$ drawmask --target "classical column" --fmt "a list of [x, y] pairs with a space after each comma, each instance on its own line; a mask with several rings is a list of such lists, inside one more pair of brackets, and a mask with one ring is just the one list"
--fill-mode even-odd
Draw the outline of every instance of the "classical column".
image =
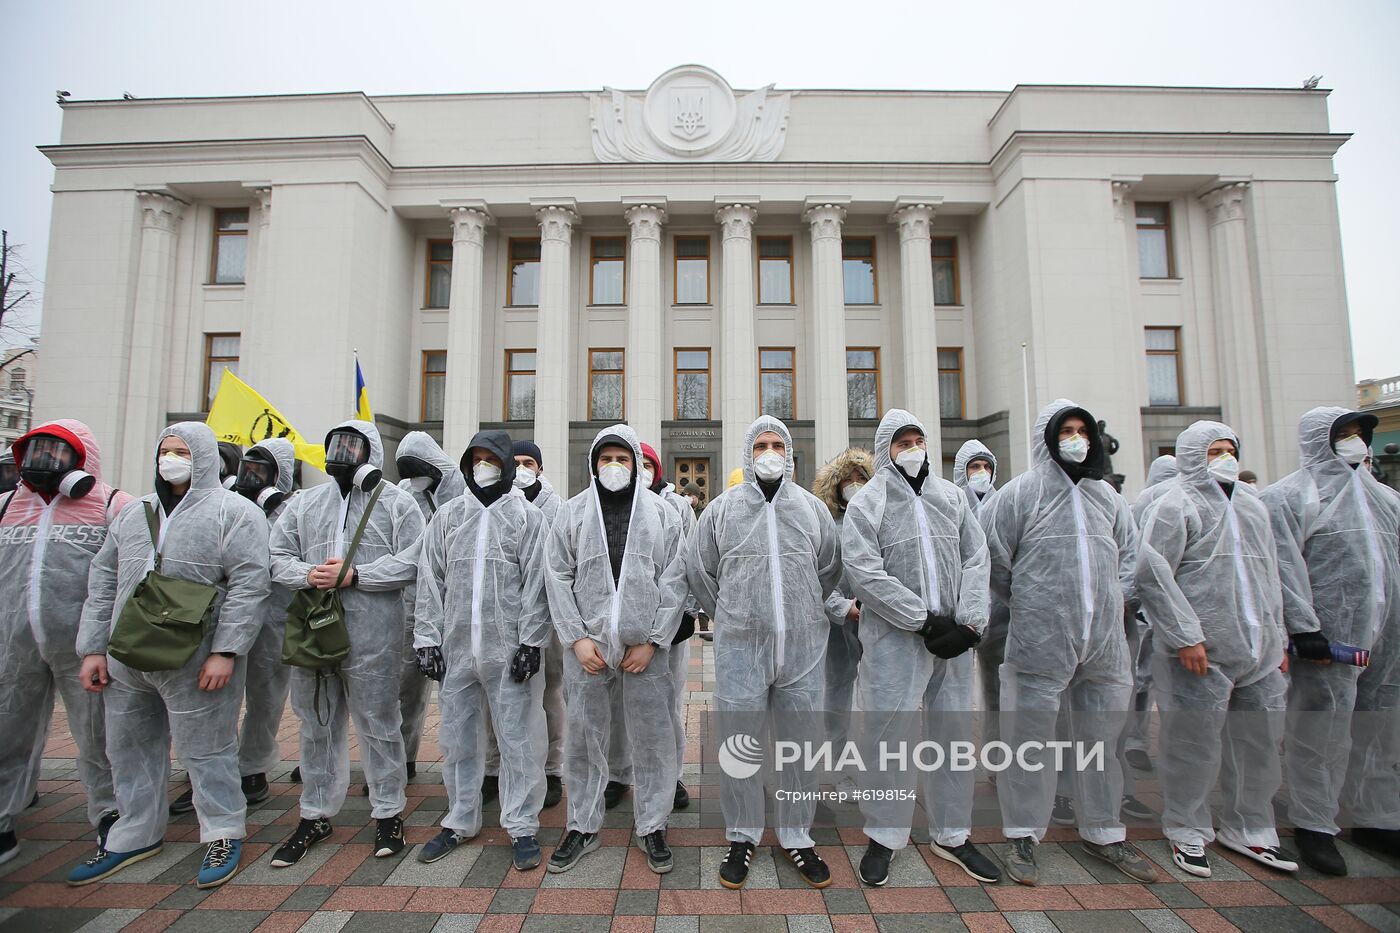
[[453, 232], [453, 244], [447, 338], [447, 371], [445, 379], [443, 440], [445, 449], [454, 460], [461, 455], [479, 427], [481, 408], [480, 392], [482, 356], [481, 351], [483, 275], [485, 227], [492, 221], [483, 204], [476, 206], [462, 206], [448, 210]]
[[563, 486], [568, 484], [568, 435], [571, 412], [571, 362], [574, 351], [570, 290], [571, 266], [570, 258], [572, 227], [580, 218], [569, 205], [549, 204], [537, 209], [541, 238], [536, 357], [537, 362], [534, 439], [545, 459], [545, 467]]
[[271, 268], [273, 230], [271, 226], [272, 188], [264, 187], [253, 190], [256, 205], [251, 212], [250, 240], [245, 269], [244, 304], [244, 329], [240, 337], [240, 372], [243, 379], [253, 385], [266, 384], [259, 369], [273, 364], [268, 352], [271, 342], [277, 339], [277, 325]]
[[723, 206], [715, 214], [722, 231], [721, 288], [720, 418], [722, 422], [723, 472], [715, 481], [722, 484], [732, 470], [742, 465], [744, 433], [759, 413], [756, 337], [754, 320], [755, 298], [755, 265], [752, 230], [758, 212], [751, 205], [735, 203]]
[[922, 419], [929, 433], [927, 439], [931, 470], [942, 464], [940, 417], [935, 306], [930, 233], [931, 223], [941, 199], [900, 200], [891, 216], [898, 228], [901, 246], [901, 273], [904, 403], [908, 409]]
[[625, 355], [626, 419], [644, 441], [659, 447], [664, 404], [669, 395], [663, 387], [663, 362], [660, 230], [666, 219], [664, 207], [654, 203], [639, 203], [624, 212], [632, 233], [628, 254], [628, 336]]
[[140, 246], [124, 398], [124, 415], [120, 446], [120, 468], [114, 483], [133, 489], [148, 488], [153, 476], [156, 435], [165, 423], [164, 388], [168, 366], [168, 339], [173, 307], [173, 272], [178, 226], [185, 203], [171, 197], [149, 191], [137, 194], [142, 220]]
[[1225, 184], [1200, 196], [1208, 215], [1211, 258], [1211, 283], [1217, 338], [1222, 417], [1240, 435], [1245, 466], [1258, 472], [1262, 481], [1277, 477], [1268, 475], [1274, 464], [1265, 461], [1274, 447], [1266, 415], [1265, 376], [1262, 367], [1251, 268], [1246, 235], [1245, 202], [1250, 183], [1242, 181]]
[[846, 212], [839, 204], [817, 203], [804, 214], [811, 227], [813, 284], [811, 305], [813, 318], [814, 349], [809, 383], [813, 386], [816, 449], [816, 464], [825, 462], [849, 446], [848, 411], [846, 377], [846, 338], [841, 229]]

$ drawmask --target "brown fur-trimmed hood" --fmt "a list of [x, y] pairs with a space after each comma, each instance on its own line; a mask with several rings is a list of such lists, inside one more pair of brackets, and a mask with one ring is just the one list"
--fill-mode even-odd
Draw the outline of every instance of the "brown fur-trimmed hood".
[[844, 512], [845, 506], [840, 497], [840, 487], [852, 472], [862, 474], [865, 482], [869, 482], [875, 471], [874, 456], [870, 451], [859, 448], [849, 448], [818, 469], [811, 492], [827, 505], [833, 517], [839, 519]]

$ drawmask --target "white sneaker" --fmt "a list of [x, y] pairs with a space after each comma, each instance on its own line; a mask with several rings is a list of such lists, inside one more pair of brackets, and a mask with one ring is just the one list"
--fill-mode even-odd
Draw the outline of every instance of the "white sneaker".
[[1173, 861], [1181, 870], [1196, 877], [1207, 878], [1211, 877], [1211, 870], [1203, 846], [1183, 843], [1172, 843], [1172, 849]]
[[1276, 846], [1250, 846], [1223, 830], [1217, 834], [1216, 844], [1236, 852], [1275, 870], [1289, 873], [1298, 871], [1298, 865], [1287, 852]]

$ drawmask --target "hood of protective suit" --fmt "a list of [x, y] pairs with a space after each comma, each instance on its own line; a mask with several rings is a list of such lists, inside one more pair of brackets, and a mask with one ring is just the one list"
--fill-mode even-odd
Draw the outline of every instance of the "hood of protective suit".
[[272, 456], [277, 466], [275, 489], [285, 497], [293, 492], [295, 461], [296, 461], [294, 444], [284, 438], [271, 438], [257, 443], [252, 447], [264, 449]]
[[608, 445], [627, 447], [632, 452], [633, 460], [632, 475], [634, 480], [640, 476], [643, 462], [643, 454], [642, 445], [636, 432], [628, 425], [619, 423], [600, 430], [589, 447], [589, 475], [596, 479], [597, 475], [597, 458], [602, 447]]
[[328, 445], [330, 435], [338, 431], [351, 430], [361, 435], [368, 441], [370, 448], [368, 463], [376, 469], [383, 471], [384, 461], [384, 451], [381, 436], [376, 427], [368, 421], [352, 419], [340, 423], [327, 433], [325, 441]]
[[98, 484], [102, 484], [102, 471], [100, 450], [89, 428], [82, 422], [70, 419], [59, 419], [38, 425], [16, 440], [10, 449], [17, 467], [22, 466], [29, 442], [36, 436], [45, 435], [60, 438], [73, 446], [79, 457], [75, 468], [84, 471], [95, 477]]
[[874, 457], [870, 452], [861, 448], [848, 448], [818, 469], [812, 491], [829, 509], [833, 517], [839, 519], [847, 505], [841, 498], [840, 490], [852, 473], [859, 475], [867, 484], [875, 473]]
[[1182, 482], [1200, 486], [1218, 485], [1216, 480], [1208, 474], [1206, 453], [1210, 445], [1219, 440], [1228, 440], [1235, 444], [1238, 458], [1241, 452], [1239, 439], [1233, 430], [1223, 423], [1211, 421], [1196, 421], [1178, 436], [1176, 458]]
[[1157, 458], [1150, 464], [1144, 489], [1152, 488], [1177, 476], [1180, 472], [1177, 461], [1177, 457], [1173, 455], [1164, 455]]
[[475, 448], [485, 449], [499, 458], [502, 464], [501, 477], [491, 489], [502, 488], [508, 494], [512, 489], [517, 466], [513, 456], [513, 441], [507, 431], [494, 429], [477, 432], [471, 440], [459, 463], [459, 468], [464, 478], [464, 482], [469, 489], [479, 488], [471, 478], [472, 471], [471, 450]]
[[751, 424], [744, 434], [742, 460], [743, 482], [756, 482], [753, 466], [754, 457], [753, 446], [758, 436], [767, 432], [777, 433], [782, 439], [785, 446], [785, 471], [780, 483], [785, 484], [789, 481], [794, 471], [793, 445], [790, 431], [779, 419], [763, 414]]
[[972, 461], [978, 459], [986, 460], [991, 466], [992, 478], [994, 487], [996, 482], [997, 460], [994, 454], [980, 441], [975, 438], [964, 443], [959, 449], [955, 457], [953, 482], [960, 488], [968, 487], [967, 468]]
[[[882, 469], [893, 464], [890, 454], [890, 447], [898, 433], [909, 427], [916, 428], [927, 437], [927, 433], [921, 421], [910, 412], [899, 409], [891, 409], [883, 417], [876, 431], [874, 457], [876, 469]], [[932, 470], [931, 463], [928, 470]]]
[[[220, 477], [221, 460], [215, 435], [207, 425], [201, 422], [186, 421], [170, 425], [161, 432], [154, 447], [153, 460], [158, 459], [160, 443], [167, 437], [177, 437], [185, 443], [191, 454], [192, 473], [189, 488], [184, 499], [197, 498], [224, 491]], [[154, 485], [157, 491], [169, 495], [170, 485], [155, 471]]]
[[[1103, 443], [1096, 419], [1086, 410], [1073, 401], [1061, 398], [1054, 401], [1039, 413], [1031, 439], [1033, 465], [1052, 464], [1058, 466], [1072, 479], [1082, 478], [1103, 479], [1106, 463]], [[1062, 460], [1059, 455], [1057, 433], [1064, 420], [1072, 415], [1081, 417], [1085, 422], [1089, 440], [1089, 451], [1083, 463], [1075, 464]]]
[[1340, 476], [1351, 472], [1351, 467], [1333, 450], [1332, 433], [1343, 424], [1352, 421], [1360, 421], [1363, 437], [1369, 446], [1378, 419], [1374, 416], [1336, 406], [1313, 408], [1301, 417], [1299, 428], [1299, 440], [1300, 460], [1302, 467], [1311, 471], [1324, 473], [1335, 472]]
[[[441, 504], [465, 493], [466, 485], [462, 469], [452, 462], [440, 445], [426, 432], [414, 431], [406, 434], [400, 442], [396, 452], [396, 457], [414, 457], [432, 465], [440, 471], [442, 477], [433, 492], [434, 499]], [[505, 459], [513, 462], [513, 455]]]

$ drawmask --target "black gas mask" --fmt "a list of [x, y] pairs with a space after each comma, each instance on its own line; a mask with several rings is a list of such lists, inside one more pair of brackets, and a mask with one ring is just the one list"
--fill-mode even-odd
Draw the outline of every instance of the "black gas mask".
[[51, 435], [36, 435], [25, 443], [23, 461], [20, 466], [20, 476], [31, 489], [45, 495], [59, 494], [75, 499], [85, 497], [97, 483], [95, 477], [78, 468], [79, 454], [67, 440]]
[[381, 480], [382, 472], [369, 463], [370, 444], [367, 438], [352, 429], [339, 429], [326, 436], [326, 471], [337, 483], [343, 496], [347, 496], [354, 488], [366, 492], [372, 490]]
[[264, 448], [252, 447], [240, 460], [234, 486], [234, 490], [269, 513], [276, 509], [286, 496], [276, 488], [278, 469], [274, 457]]
[[409, 480], [413, 489], [418, 492], [429, 493], [436, 490], [442, 479], [442, 473], [441, 469], [420, 458], [412, 456], [401, 456], [396, 459], [397, 470], [401, 478]]
[[8, 493], [16, 489], [19, 481], [19, 472], [12, 451], [6, 451], [0, 458], [0, 494]]
[[220, 482], [225, 489], [234, 490], [236, 483], [236, 479], [242, 456], [242, 451], [239, 446], [229, 442], [219, 441], [218, 446], [220, 461]]

